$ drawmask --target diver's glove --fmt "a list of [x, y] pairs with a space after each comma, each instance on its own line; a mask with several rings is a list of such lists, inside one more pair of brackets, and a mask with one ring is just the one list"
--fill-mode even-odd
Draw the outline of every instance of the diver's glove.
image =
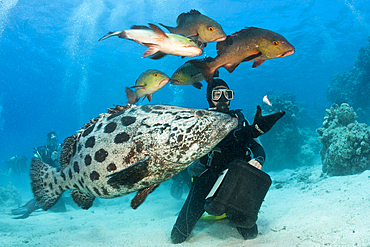
[[245, 140], [253, 138], [256, 138], [265, 133], [269, 131], [273, 126], [281, 117], [285, 115], [285, 111], [281, 111], [271, 114], [264, 116], [262, 116], [262, 112], [261, 108], [258, 104], [257, 107], [257, 111], [252, 125], [240, 129], [236, 129], [234, 132], [234, 136], [239, 139], [243, 139]]

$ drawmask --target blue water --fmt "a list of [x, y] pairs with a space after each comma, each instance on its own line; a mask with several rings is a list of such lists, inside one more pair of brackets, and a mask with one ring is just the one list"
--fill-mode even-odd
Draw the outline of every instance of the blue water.
[[[248, 26], [253, 26], [272, 30], [283, 35], [295, 46], [296, 52], [291, 56], [267, 61], [258, 68], [252, 69], [252, 63], [243, 63], [231, 74], [221, 67], [220, 76], [237, 92], [232, 104], [232, 108], [243, 108], [246, 112], [262, 100], [267, 91], [289, 92], [296, 95], [298, 101], [306, 104], [310, 113], [321, 120], [331, 103], [326, 100], [326, 90], [332, 76], [351, 69], [360, 48], [368, 44], [367, 40], [370, 35], [370, 6], [367, 1], [334, 0], [320, 1], [310, 0], [296, 1], [214, 1], [193, 0], [185, 1], [142, 0], [132, 1], [76, 1], [66, 0], [58, 1], [6, 0], [0, 2], [0, 169], [5, 169], [4, 161], [14, 154], [31, 156], [33, 147], [45, 145], [45, 134], [52, 130], [58, 132], [60, 140], [75, 133], [80, 127], [112, 105], [126, 103], [125, 86], [133, 86], [138, 76], [147, 69], [158, 69], [170, 75], [187, 60], [174, 56], [167, 56], [159, 61], [140, 57], [146, 48], [134, 42], [113, 38], [98, 43], [98, 39], [110, 31], [127, 29], [135, 24], [160, 23], [175, 27], [176, 18], [180, 13], [195, 9], [219, 22], [228, 35]], [[205, 88], [198, 90], [191, 86], [174, 86], [169, 84], [153, 96], [152, 104], [171, 104], [189, 107], [204, 108], [208, 106], [205, 97]], [[215, 44], [208, 44], [204, 54], [215, 57], [216, 53]]]

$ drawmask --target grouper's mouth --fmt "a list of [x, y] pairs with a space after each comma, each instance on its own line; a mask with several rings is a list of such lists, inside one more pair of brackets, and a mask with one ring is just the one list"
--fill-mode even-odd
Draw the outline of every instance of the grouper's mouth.
[[[214, 131], [213, 132], [212, 136], [210, 137], [208, 143], [207, 141], [203, 147], [203, 148], [207, 148], [213, 145], [215, 146], [225, 138], [229, 132], [237, 127], [238, 123], [238, 120], [235, 118], [231, 118], [228, 122], [221, 127]], [[214, 142], [213, 141], [215, 136], [222, 137], [216, 143]]]

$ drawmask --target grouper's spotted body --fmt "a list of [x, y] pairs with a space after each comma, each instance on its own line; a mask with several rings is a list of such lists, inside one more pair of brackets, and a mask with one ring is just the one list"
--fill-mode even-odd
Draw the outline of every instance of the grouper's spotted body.
[[30, 173], [32, 190], [39, 206], [46, 210], [51, 207], [65, 190], [73, 189], [71, 196], [78, 205], [85, 209], [90, 207], [95, 197], [106, 198], [113, 198], [140, 191], [131, 204], [133, 208], [139, 206], [148, 194], [160, 183], [169, 179], [184, 169], [194, 161], [207, 153], [236, 126], [237, 120], [225, 114], [203, 110], [191, 109], [165, 105], [155, 105], [129, 106], [113, 109], [112, 113], [106, 113], [93, 121], [75, 135], [66, 139], [60, 157], [61, 171], [53, 168], [37, 159], [33, 159]]

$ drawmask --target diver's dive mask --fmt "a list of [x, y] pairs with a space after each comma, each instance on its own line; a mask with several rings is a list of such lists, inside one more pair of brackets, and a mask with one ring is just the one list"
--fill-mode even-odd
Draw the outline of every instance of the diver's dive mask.
[[53, 134], [52, 134], [48, 141], [48, 145], [57, 145], [59, 141], [57, 136]]
[[216, 88], [212, 90], [212, 100], [215, 101], [219, 101], [223, 102], [222, 99], [223, 97], [228, 101], [232, 100], [234, 96], [234, 94], [233, 90], [224, 88]]

